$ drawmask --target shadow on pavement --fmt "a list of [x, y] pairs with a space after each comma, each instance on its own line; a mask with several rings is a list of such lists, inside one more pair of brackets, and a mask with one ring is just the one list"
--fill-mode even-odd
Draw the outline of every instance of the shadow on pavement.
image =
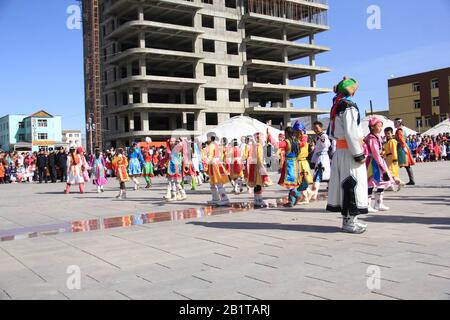
[[189, 224], [197, 226], [201, 226], [210, 228], [227, 229], [234, 229], [257, 230], [273, 230], [296, 231], [301, 232], [324, 233], [340, 233], [342, 232], [341, 228], [332, 226], [303, 225], [299, 225], [295, 224], [290, 225], [274, 223], [255, 223], [233, 222], [189, 222]]

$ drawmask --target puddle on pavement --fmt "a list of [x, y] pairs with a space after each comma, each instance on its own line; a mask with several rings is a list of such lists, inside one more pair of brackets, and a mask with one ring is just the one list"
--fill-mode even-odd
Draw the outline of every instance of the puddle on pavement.
[[[69, 222], [63, 222], [59, 224], [45, 225], [19, 228], [8, 230], [0, 230], [0, 242], [54, 235], [65, 233], [72, 233], [87, 232], [118, 228], [129, 227], [162, 222], [196, 219], [204, 217], [236, 213], [250, 211], [254, 210], [254, 204], [250, 202], [248, 203], [233, 203], [228, 207], [209, 207], [195, 208], [180, 210], [175, 210], [164, 212], [159, 212], [129, 215], [107, 218], [102, 218], [87, 220], [80, 220]], [[267, 201], [270, 208], [281, 208], [288, 202], [286, 197], [281, 199]], [[322, 200], [324, 196], [320, 196], [319, 200]]]

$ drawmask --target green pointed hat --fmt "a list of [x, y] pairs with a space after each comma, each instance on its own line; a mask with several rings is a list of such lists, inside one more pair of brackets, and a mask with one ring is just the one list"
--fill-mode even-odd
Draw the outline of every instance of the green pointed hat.
[[358, 82], [354, 79], [348, 77], [344, 77], [344, 79], [337, 85], [334, 88], [335, 93], [340, 93], [344, 94], [348, 96], [353, 96], [357, 90], [358, 88]]

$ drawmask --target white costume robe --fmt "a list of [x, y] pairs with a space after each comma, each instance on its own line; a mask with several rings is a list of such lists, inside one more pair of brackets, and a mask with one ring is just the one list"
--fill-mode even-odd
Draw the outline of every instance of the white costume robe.
[[336, 212], [341, 212], [343, 216], [355, 216], [368, 213], [368, 183], [367, 172], [365, 163], [361, 163], [365, 158], [365, 153], [363, 147], [363, 133], [361, 128], [359, 110], [357, 106], [349, 97], [345, 97], [339, 102], [335, 111], [334, 123], [330, 123], [330, 135], [337, 143], [337, 149], [333, 156], [332, 162], [331, 175], [329, 186], [327, 211]]
[[315, 164], [314, 177], [315, 182], [318, 174], [322, 171], [321, 181], [329, 181], [331, 173], [329, 153], [328, 153], [331, 146], [331, 143], [328, 137], [324, 132], [319, 136], [317, 136], [314, 151], [312, 158], [312, 162]]

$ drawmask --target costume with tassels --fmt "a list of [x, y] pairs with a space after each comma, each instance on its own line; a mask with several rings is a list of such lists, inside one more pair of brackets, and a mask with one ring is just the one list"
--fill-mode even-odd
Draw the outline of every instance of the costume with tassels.
[[224, 185], [229, 182], [229, 172], [225, 169], [220, 152], [220, 146], [215, 142], [216, 138], [214, 135], [209, 138], [210, 142], [207, 148], [207, 152], [208, 166], [207, 173], [209, 177], [210, 188], [212, 196], [212, 200], [207, 203], [217, 206], [229, 206], [229, 199], [225, 190]]

